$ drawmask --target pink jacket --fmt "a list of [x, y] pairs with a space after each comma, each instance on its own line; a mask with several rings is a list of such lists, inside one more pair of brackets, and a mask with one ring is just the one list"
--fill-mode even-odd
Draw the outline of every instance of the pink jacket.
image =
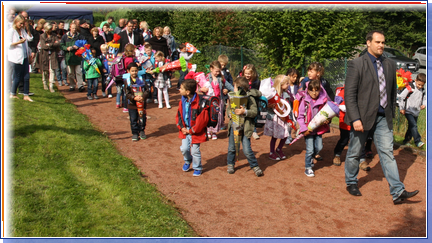
[[[314, 102], [313, 106], [311, 105], [313, 100], [307, 93], [305, 97], [301, 102], [299, 106], [299, 115], [297, 120], [300, 127], [300, 132], [302, 133], [308, 130], [307, 127], [309, 123], [313, 118], [321, 109], [325, 105], [329, 99], [327, 93], [322, 86], [318, 98]], [[322, 125], [312, 132], [311, 135], [321, 135], [329, 131], [330, 129], [329, 125]], [[307, 112], [304, 111], [307, 109]]]

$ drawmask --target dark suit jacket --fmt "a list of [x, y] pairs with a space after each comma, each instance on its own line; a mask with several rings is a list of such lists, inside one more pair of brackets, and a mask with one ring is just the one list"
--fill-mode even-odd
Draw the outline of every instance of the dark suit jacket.
[[[349, 62], [345, 84], [345, 94], [346, 114], [345, 121], [348, 125], [352, 125], [352, 122], [359, 119], [361, 120], [365, 131], [371, 130], [375, 122], [379, 106], [380, 99], [378, 78], [372, 62], [367, 53]], [[385, 109], [385, 115], [390, 130], [394, 129], [393, 128], [394, 111], [396, 99], [396, 91], [397, 87], [396, 82], [396, 64], [393, 60], [383, 57], [382, 58], [382, 62], [386, 81], [387, 99], [387, 105]]]
[[[125, 45], [129, 43], [129, 39], [127, 35], [127, 30], [120, 32], [119, 36], [121, 37], [119, 41], [120, 45], [119, 49], [119, 53], [125, 52], [124, 51], [124, 49]], [[133, 38], [134, 36], [134, 43], [132, 43], [136, 46], [142, 45], [143, 44], [143, 40], [142, 35], [137, 35], [139, 34], [134, 33]]]

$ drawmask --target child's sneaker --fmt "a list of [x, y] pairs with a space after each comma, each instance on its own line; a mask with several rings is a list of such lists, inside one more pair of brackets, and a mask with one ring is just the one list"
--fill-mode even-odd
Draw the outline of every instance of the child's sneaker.
[[69, 86], [69, 82], [68, 84], [66, 80], [63, 81], [63, 82], [65, 86]]
[[121, 108], [120, 104], [116, 104], [116, 108]]
[[128, 112], [128, 109], [127, 108], [123, 108], [123, 112], [126, 113]]
[[234, 165], [230, 164], [228, 164], [227, 169], [228, 174], [233, 174], [235, 172], [234, 167]]
[[163, 108], [163, 105], [161, 104], [159, 104], [158, 108], [161, 109]]
[[263, 175], [263, 173], [261, 169], [260, 170], [259, 166], [254, 167], [252, 168], [256, 176], [259, 177]]
[[156, 99], [154, 99], [154, 104], [158, 104], [158, 100]]
[[140, 139], [144, 140], [145, 138], [146, 140], [146, 136], [144, 131], [140, 131]]
[[212, 135], [212, 140], [217, 140], [217, 135], [215, 134]]
[[292, 139], [291, 138], [287, 138], [285, 144], [288, 145], [291, 143]]
[[279, 156], [275, 153], [270, 153], [269, 157], [272, 161], [273, 160], [279, 161], [280, 160]]
[[255, 132], [253, 132], [252, 137], [256, 140], [260, 138], [258, 134]]
[[167, 107], [167, 109], [171, 109], [172, 108], [169, 104], [165, 107]]
[[340, 156], [335, 156], [333, 160], [333, 165], [338, 166], [342, 165], [341, 164]]
[[209, 132], [207, 132], [207, 135], [210, 140], [212, 137], [211, 133]]
[[132, 137], [132, 141], [138, 141], [139, 139], [139, 138], [138, 134], [133, 134]]
[[93, 100], [93, 97], [91, 95], [87, 95], [87, 99], [89, 100]]
[[60, 80], [58, 83], [58, 86], [62, 86], [62, 82]]
[[306, 176], [310, 177], [314, 177], [315, 175], [314, 176], [314, 171], [310, 168], [306, 168], [305, 172]]
[[149, 97], [147, 100], [146, 98], [146, 103], [151, 103], [151, 99]]
[[99, 98], [95, 93], [94, 95], [94, 99], [99, 99]]
[[110, 95], [109, 93], [108, 98], [112, 98], [113, 97], [111, 93]]
[[194, 170], [193, 175], [194, 176], [199, 177], [197, 176], [201, 176], [202, 172], [202, 170]]
[[423, 142], [419, 142], [417, 145], [418, 148], [420, 148], [425, 145], [424, 144]]
[[103, 98], [107, 97], [106, 96], [105, 92], [102, 92], [102, 93]]
[[276, 153], [278, 154], [280, 159], [282, 160], [286, 159], [286, 157], [284, 153], [283, 154], [282, 150], [278, 149], [276, 149]]
[[190, 167], [191, 164], [185, 163], [182, 168], [183, 171], [185, 172], [189, 171]]

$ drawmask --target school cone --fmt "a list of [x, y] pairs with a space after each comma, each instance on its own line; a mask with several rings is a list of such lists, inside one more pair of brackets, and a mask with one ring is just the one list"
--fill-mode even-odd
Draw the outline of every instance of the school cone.
[[189, 63], [188, 64], [184, 58], [185, 57], [180, 57], [180, 59], [166, 64], [161, 67], [158, 67], [152, 70], [151, 72], [153, 73], [157, 73], [167, 71], [173, 71], [182, 70], [184, 73], [187, 69], [191, 69], [193, 68], [193, 64]]
[[236, 92], [232, 92], [228, 93], [229, 97], [229, 106], [230, 112], [232, 119], [232, 128], [234, 139], [236, 154], [237, 161], [238, 163], [238, 158], [240, 147], [240, 143], [243, 137], [244, 133], [244, 127], [245, 117], [242, 115], [237, 115], [235, 114], [235, 110], [236, 108], [240, 108], [240, 106], [246, 107], [246, 106], [248, 102], [248, 96], [246, 95], [241, 95], [239, 90]]
[[187, 52], [196, 53], [200, 53], [200, 51], [195, 47], [191, 44], [187, 42], [185, 43]]

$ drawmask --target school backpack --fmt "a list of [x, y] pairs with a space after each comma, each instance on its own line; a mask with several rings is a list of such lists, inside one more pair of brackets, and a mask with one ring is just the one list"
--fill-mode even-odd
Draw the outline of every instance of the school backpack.
[[220, 100], [218, 96], [199, 95], [199, 113], [201, 113], [201, 112], [204, 108], [209, 107], [209, 119], [207, 125], [207, 127], [216, 127], [218, 123], [219, 112], [221, 108], [219, 104], [220, 104]]
[[113, 79], [117, 82], [123, 82], [122, 77], [127, 71], [126, 72], [126, 68], [124, 64], [124, 60], [123, 56], [119, 56], [114, 59], [111, 68], [111, 75]]
[[[411, 88], [411, 89], [408, 93], [406, 97], [404, 99], [404, 110], [406, 110], [407, 105], [407, 101], [409, 97], [410, 97], [413, 92], [413, 91], [415, 88], [415, 84], [412, 82], [410, 82], [409, 84]], [[421, 100], [423, 101], [425, 94], [425, 88], [423, 88], [422, 94], [422, 98]], [[407, 89], [406, 87], [405, 89]]]
[[255, 127], [260, 128], [264, 127], [265, 123], [266, 123], [266, 119], [268, 112], [268, 107], [267, 109], [268, 103], [268, 101], [266, 97], [264, 96], [251, 96], [254, 98], [257, 105], [257, 109], [258, 109], [257, 115], [254, 120]]
[[179, 60], [180, 56], [179, 58], [179, 52], [180, 51], [176, 50], [172, 53], [171, 58], [172, 60], [171, 61]]

